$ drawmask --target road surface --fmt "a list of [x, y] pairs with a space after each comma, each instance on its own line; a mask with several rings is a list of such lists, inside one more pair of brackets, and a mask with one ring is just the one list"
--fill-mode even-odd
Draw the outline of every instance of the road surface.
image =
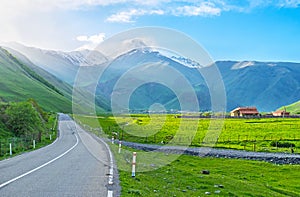
[[116, 178], [116, 173], [112, 155], [107, 145], [102, 140], [90, 135], [79, 127], [77, 124], [66, 115], [60, 113], [59, 118], [59, 130], [60, 136], [54, 143], [44, 148], [9, 159], [0, 162], [0, 197], [9, 196], [19, 197], [32, 196], [91, 196], [110, 197], [119, 195], [119, 187]]

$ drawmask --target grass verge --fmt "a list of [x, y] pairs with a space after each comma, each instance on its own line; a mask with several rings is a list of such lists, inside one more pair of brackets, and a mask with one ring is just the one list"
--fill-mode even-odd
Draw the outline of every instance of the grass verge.
[[[177, 196], [205, 196], [205, 194], [210, 194], [214, 196], [300, 196], [300, 166], [298, 165], [276, 165], [264, 162], [235, 159], [202, 158], [194, 156], [180, 155], [177, 159], [170, 163], [160, 167], [153, 160], [152, 162], [141, 156], [144, 152], [124, 147], [119, 155], [117, 146], [113, 145], [112, 148], [117, 162], [122, 190], [122, 196]], [[131, 177], [131, 159], [133, 150], [137, 152], [137, 170], [135, 179]], [[160, 153], [155, 155], [165, 159], [174, 156]], [[146, 164], [149, 171], [139, 172], [139, 170], [144, 169]], [[202, 170], [209, 170], [210, 174], [202, 174]]]

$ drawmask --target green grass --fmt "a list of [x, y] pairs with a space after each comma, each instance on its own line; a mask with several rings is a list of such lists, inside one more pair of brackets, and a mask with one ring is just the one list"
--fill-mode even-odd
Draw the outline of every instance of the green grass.
[[291, 147], [284, 147], [274, 146], [278, 141], [278, 144], [290, 144], [294, 146], [295, 153], [300, 153], [300, 119], [294, 118], [284, 118], [248, 119], [227, 119], [223, 120], [217, 119], [193, 119], [189, 118], [181, 119], [177, 118], [173, 115], [168, 115], [165, 117], [162, 115], [152, 115], [151, 117], [146, 115], [122, 115], [124, 116], [114, 117], [105, 116], [96, 118], [94, 117], [77, 117], [81, 122], [95, 128], [101, 126], [104, 132], [110, 136], [114, 133], [118, 134], [116, 137], [122, 140], [142, 143], [161, 144], [162, 141], [171, 145], [189, 145], [197, 147], [200, 146], [208, 146], [212, 144], [214, 140], [218, 139], [213, 146], [220, 148], [226, 148], [251, 151], [278, 152], [291, 152]]
[[[226, 159], [202, 158], [194, 156], [180, 155], [168, 155], [161, 153], [153, 153], [159, 158], [166, 161], [172, 158], [173, 162], [160, 166], [155, 161], [144, 156], [145, 152], [129, 149], [122, 149], [121, 154], [117, 153], [117, 146], [112, 146], [119, 170], [121, 185], [122, 189], [121, 196], [183, 196], [205, 196], [205, 192], [209, 192], [214, 196], [300, 196], [300, 188], [299, 184], [300, 178], [300, 165], [276, 165], [264, 162], [235, 159]], [[131, 163], [132, 151], [136, 151], [137, 155], [136, 178], [131, 178]], [[207, 175], [202, 174], [202, 170], [209, 170], [211, 174]], [[219, 194], [214, 193], [219, 190]], [[218, 187], [222, 185], [225, 187]]]

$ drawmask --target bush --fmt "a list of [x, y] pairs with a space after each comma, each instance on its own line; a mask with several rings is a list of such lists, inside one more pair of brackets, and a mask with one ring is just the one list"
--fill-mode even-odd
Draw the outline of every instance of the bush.
[[294, 143], [286, 142], [276, 141], [272, 141], [270, 145], [274, 147], [285, 148], [295, 147], [295, 144]]
[[7, 109], [6, 108], [5, 113], [7, 116], [6, 126], [13, 132], [15, 136], [19, 137], [20, 136], [31, 136], [35, 134], [41, 133], [44, 129], [44, 127], [42, 119], [40, 115], [33, 106], [30, 102], [22, 102], [18, 103], [11, 103]]

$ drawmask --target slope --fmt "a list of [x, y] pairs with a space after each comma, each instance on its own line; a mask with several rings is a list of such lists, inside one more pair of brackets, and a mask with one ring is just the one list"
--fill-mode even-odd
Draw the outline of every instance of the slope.
[[48, 111], [52, 111], [71, 112], [71, 101], [67, 98], [53, 85], [47, 81], [42, 77], [36, 73], [26, 65], [21, 62], [13, 56], [6, 50], [0, 47], [0, 94], [1, 100], [6, 101], [22, 101], [26, 100], [30, 98], [34, 98], [42, 107], [44, 109]]
[[291, 113], [292, 114], [300, 114], [300, 101], [298, 101], [289, 105], [280, 107], [279, 109], [282, 110], [286, 110], [286, 111]]
[[6, 50], [10, 52], [9, 53], [13, 55], [17, 60], [21, 62], [21, 64], [25, 64], [27, 66], [33, 71], [55, 87], [61, 93], [67, 98], [70, 99], [72, 98], [72, 86], [63, 81], [59, 79], [55, 76], [51, 74], [43, 69], [37, 66], [28, 59], [27, 57], [15, 50], [7, 47], [2, 47]]
[[259, 110], [264, 112], [273, 111], [282, 106], [298, 101], [300, 98], [300, 63], [278, 62], [267, 62], [245, 61], [241, 62], [231, 61], [221, 61], [216, 63], [220, 70], [225, 84], [227, 95], [227, 100], [229, 111], [236, 107], [243, 106], [256, 106]]

